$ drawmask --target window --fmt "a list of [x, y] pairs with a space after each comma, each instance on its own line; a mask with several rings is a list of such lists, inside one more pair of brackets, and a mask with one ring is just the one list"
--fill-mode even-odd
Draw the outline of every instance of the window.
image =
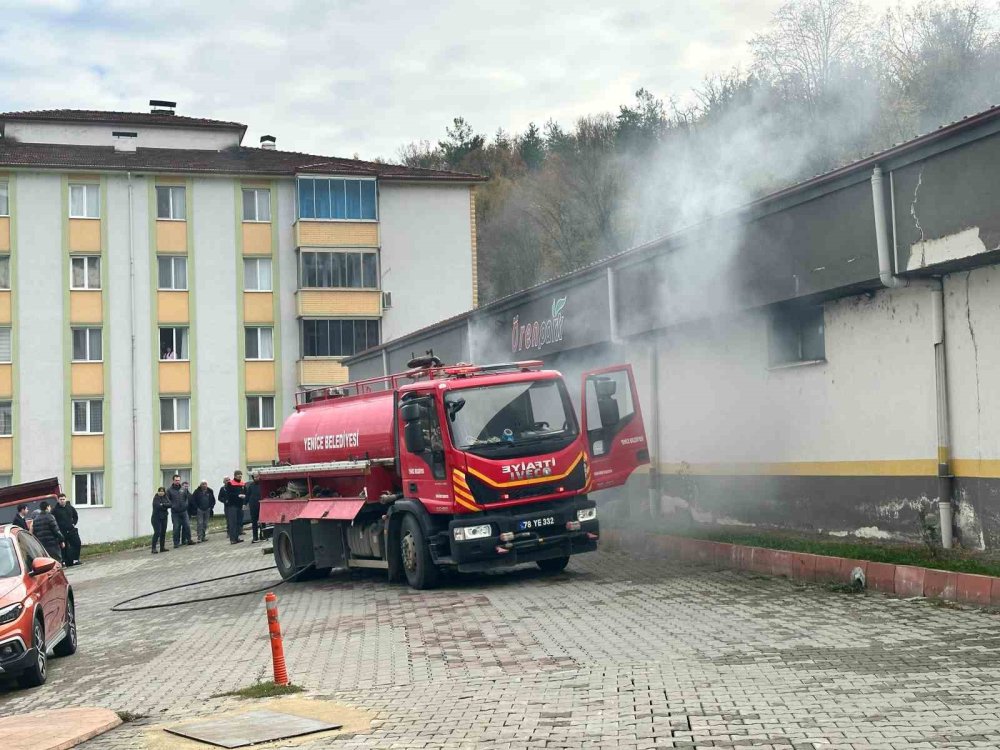
[[189, 329], [186, 327], [168, 327], [164, 328], [160, 328], [160, 360], [189, 360], [188, 342], [189, 338]]
[[72, 400], [73, 424], [73, 434], [103, 434], [103, 403], [102, 399]]
[[69, 209], [69, 218], [81, 218], [96, 219], [100, 217], [99, 203], [100, 193], [99, 185], [92, 184], [69, 185], [70, 202]]
[[73, 504], [79, 506], [104, 506], [104, 477], [103, 472], [89, 472], [87, 473], [73, 473], [73, 480], [74, 489], [73, 496]]
[[0, 362], [12, 362], [12, 329], [9, 327], [0, 327]]
[[773, 367], [804, 362], [815, 362], [825, 360], [824, 318], [823, 307], [798, 308], [785, 307], [776, 309], [771, 313], [769, 339], [769, 365]]
[[301, 272], [301, 288], [364, 288], [375, 289], [379, 288], [378, 263], [377, 254], [373, 252], [321, 252], [303, 251], [300, 258]]
[[186, 257], [176, 256], [160, 256], [158, 260], [158, 288], [162, 290], [187, 290]]
[[4, 182], [0, 182], [0, 216], [9, 216], [9, 200], [8, 183]]
[[5, 255], [0, 257], [0, 289], [4, 290], [8, 290], [11, 288], [10, 271], [10, 256]]
[[72, 331], [73, 355], [73, 361], [102, 361], [102, 330], [98, 328], [74, 328]]
[[170, 468], [162, 470], [162, 486], [169, 488], [172, 483], [174, 474], [178, 474], [180, 477], [181, 484], [187, 482], [190, 489], [191, 473], [191, 468]]
[[5, 436], [11, 436], [13, 433], [12, 406], [12, 401], [0, 401], [0, 435]]
[[243, 220], [253, 222], [270, 222], [270, 189], [243, 189]]
[[303, 356], [341, 357], [353, 355], [379, 344], [379, 320], [303, 320]]
[[299, 219], [326, 219], [375, 220], [377, 216], [376, 180], [309, 178], [298, 178], [299, 206]]
[[248, 360], [270, 360], [274, 358], [273, 345], [273, 329], [269, 327], [247, 327], [245, 330], [245, 358]]
[[101, 290], [101, 283], [100, 256], [77, 256], [71, 258], [71, 289], [80, 290]]
[[185, 187], [179, 186], [156, 186], [157, 219], [182, 220], [186, 219]]
[[247, 429], [274, 429], [274, 396], [247, 396]]
[[165, 432], [181, 432], [190, 430], [190, 398], [185, 396], [180, 398], [160, 398], [160, 431]]
[[272, 261], [268, 258], [249, 258], [244, 260], [244, 287], [245, 291], [258, 291], [267, 292], [272, 291]]

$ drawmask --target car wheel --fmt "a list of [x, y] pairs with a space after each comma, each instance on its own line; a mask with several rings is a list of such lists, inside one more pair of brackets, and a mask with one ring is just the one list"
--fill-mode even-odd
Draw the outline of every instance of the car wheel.
[[559, 557], [540, 560], [536, 561], [536, 565], [545, 573], [558, 573], [563, 571], [569, 563], [569, 556], [565, 556], [563, 557]]
[[23, 687], [36, 687], [45, 684], [47, 673], [47, 658], [45, 644], [44, 626], [41, 619], [36, 618], [32, 629], [32, 645], [36, 652], [36, 658], [32, 666], [22, 672], [18, 677], [18, 684]]
[[400, 539], [400, 552], [403, 569], [410, 587], [418, 590], [434, 588], [438, 584], [439, 576], [439, 570], [433, 563], [428, 546], [419, 523], [415, 516], [407, 514], [403, 521]]
[[66, 635], [53, 649], [53, 653], [59, 657], [69, 656], [75, 653], [77, 649], [77, 627], [75, 613], [75, 605], [72, 596], [67, 597], [66, 622]]

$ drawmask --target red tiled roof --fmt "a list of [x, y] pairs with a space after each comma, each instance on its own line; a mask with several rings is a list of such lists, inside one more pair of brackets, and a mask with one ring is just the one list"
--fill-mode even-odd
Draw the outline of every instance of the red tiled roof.
[[117, 151], [111, 146], [21, 143], [0, 138], [0, 167], [15, 168], [140, 171], [166, 173], [247, 174], [271, 176], [290, 176], [303, 173], [373, 176], [392, 181], [414, 181], [479, 182], [487, 178], [473, 174], [420, 168], [268, 149], [236, 147], [219, 151], [191, 149], [139, 148], [135, 152]]
[[0, 120], [89, 122], [198, 127], [234, 130], [238, 129], [245, 132], [247, 126], [242, 123], [159, 113], [102, 111], [90, 110], [56, 109], [52, 110], [23, 111], [0, 113]]

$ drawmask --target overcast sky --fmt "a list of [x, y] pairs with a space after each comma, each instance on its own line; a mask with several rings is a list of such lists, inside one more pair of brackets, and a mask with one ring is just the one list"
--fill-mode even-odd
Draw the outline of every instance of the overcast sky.
[[[660, 2], [595, 2], [560, 0], [413, 0], [278, 2], [204, 0], [171, 2], [64, 0], [3, 0], [4, 21], [0, 28], [0, 111], [57, 108], [145, 110], [151, 97], [178, 101], [178, 114], [241, 121], [249, 126], [245, 145], [255, 145], [263, 132], [277, 136], [279, 148], [330, 155], [393, 158], [401, 145], [418, 139], [439, 140], [453, 117], [463, 115], [479, 132], [522, 131], [528, 122], [553, 118], [568, 126], [578, 115], [615, 110], [643, 86], [663, 98], [686, 93], [707, 75], [748, 61], [746, 41], [764, 27], [781, 0], [676, 0]], [[872, 0], [873, 7], [884, 8], [891, 0]]]

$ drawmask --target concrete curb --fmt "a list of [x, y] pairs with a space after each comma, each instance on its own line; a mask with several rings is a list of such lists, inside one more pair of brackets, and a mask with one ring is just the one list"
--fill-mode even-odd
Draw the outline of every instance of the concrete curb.
[[101, 708], [64, 708], [55, 710], [41, 711], [0, 718], [0, 734], [4, 750], [67, 750], [116, 727], [122, 723], [115, 712]]
[[924, 597], [980, 606], [1000, 606], [1000, 577], [954, 572], [922, 567], [891, 564], [798, 552], [754, 547], [647, 532], [603, 528], [601, 532], [601, 541], [606, 548], [674, 561], [709, 564], [718, 568], [738, 570], [808, 582], [850, 584], [853, 569], [859, 568], [864, 572], [868, 589], [902, 597]]

